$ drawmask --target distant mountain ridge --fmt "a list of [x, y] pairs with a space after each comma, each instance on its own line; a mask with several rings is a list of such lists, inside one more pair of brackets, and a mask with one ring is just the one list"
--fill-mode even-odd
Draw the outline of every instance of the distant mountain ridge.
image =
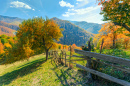
[[62, 32], [64, 36], [64, 37], [61, 38], [59, 42], [59, 43], [68, 45], [75, 44], [79, 46], [84, 45], [90, 38], [91, 36], [92, 38], [93, 34], [88, 32], [85, 30], [81, 28], [66, 20], [62, 20], [55, 17], [51, 19], [55, 20], [53, 21], [57, 21], [55, 22], [60, 25], [60, 28], [64, 28], [64, 31]]
[[22, 19], [17, 17], [13, 17], [5, 16], [0, 15], [0, 21], [7, 22], [5, 23], [10, 23], [18, 26], [18, 24], [19, 24], [25, 19]]
[[90, 23], [83, 21], [69, 21], [72, 23], [88, 31], [89, 32], [93, 33], [94, 34], [98, 34], [98, 32], [101, 28], [102, 25], [100, 24], [94, 23]]
[[[59, 24], [60, 28], [64, 28], [64, 31], [62, 32], [63, 34], [63, 36], [58, 43], [60, 43], [66, 45], [76, 44], [78, 46], [84, 45], [90, 38], [91, 37], [93, 37], [93, 34], [89, 32], [88, 32], [84, 29], [83, 29], [78, 26], [77, 26], [74, 24], [66, 20], [62, 20], [55, 17], [51, 19], [55, 20], [53, 21], [56, 21], [57, 24]], [[0, 35], [3, 34], [10, 35], [8, 36], [13, 35], [14, 35], [14, 32], [17, 31], [18, 27], [18, 25], [11, 24], [13, 23], [11, 22], [15, 23], [20, 22], [20, 23], [24, 20], [16, 17], [11, 18], [13, 17], [1, 16], [0, 17], [1, 17], [0, 20], [0, 30], [1, 34]]]
[[18, 26], [16, 25], [10, 24], [12, 23], [8, 23], [1, 21], [0, 22], [0, 26], [4, 26], [14, 30], [17, 30], [18, 28]]
[[16, 31], [4, 26], [0, 26], [0, 35], [6, 34], [8, 36], [14, 36], [13, 32], [14, 32]]

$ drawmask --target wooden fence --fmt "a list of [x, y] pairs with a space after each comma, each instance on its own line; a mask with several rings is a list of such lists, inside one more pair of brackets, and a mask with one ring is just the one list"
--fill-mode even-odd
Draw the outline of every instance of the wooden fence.
[[[107, 74], [100, 72], [96, 70], [91, 66], [93, 65], [92, 62], [96, 64], [99, 63], [114, 67], [122, 71], [124, 71], [128, 73], [130, 73], [130, 60], [128, 59], [121, 58], [119, 57], [113, 56], [102, 54], [92, 52], [88, 51], [80, 50], [75, 49], [75, 53], [77, 53], [83, 56], [81, 56], [71, 55], [71, 52], [70, 55], [66, 55], [66, 53], [63, 49], [61, 52], [59, 56], [60, 57], [54, 57], [56, 58], [60, 61], [58, 62], [64, 62], [65, 66], [67, 61], [68, 63], [69, 61], [69, 67], [71, 62], [72, 63], [76, 64], [76, 67], [80, 68], [88, 72], [89, 72], [90, 78], [92, 73], [93, 74], [103, 78], [119, 84], [125, 86], [130, 86], [130, 83], [126, 81], [119, 79], [116, 78]], [[86, 67], [79, 64], [74, 63], [73, 61], [84, 61], [82, 60], [87, 60], [87, 62]], [[54, 51], [53, 51], [48, 55], [52, 54], [53, 55], [58, 54], [58, 52]], [[71, 60], [71, 57], [76, 57], [81, 58], [83, 59], [79, 59]], [[95, 58], [96, 58], [96, 60], [92, 59]], [[68, 56], [69, 58], [69, 59], [67, 58]], [[130, 77], [129, 75], [128, 77]]]

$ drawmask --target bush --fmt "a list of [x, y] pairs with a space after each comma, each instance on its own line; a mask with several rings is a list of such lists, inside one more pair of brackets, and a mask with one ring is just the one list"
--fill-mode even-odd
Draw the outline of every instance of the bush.
[[1, 38], [1, 41], [3, 45], [6, 43], [8, 43], [8, 40], [4, 38]]

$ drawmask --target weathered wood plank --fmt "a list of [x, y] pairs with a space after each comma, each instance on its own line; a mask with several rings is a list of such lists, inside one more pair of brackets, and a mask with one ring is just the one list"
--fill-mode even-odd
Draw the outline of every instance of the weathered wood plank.
[[86, 58], [83, 56], [78, 56], [74, 55], [70, 57], [72, 57], [82, 58]]
[[92, 60], [97, 62], [103, 64], [114, 67], [123, 71], [130, 73], [130, 69], [122, 68], [124, 67], [117, 66], [113, 64], [110, 64], [99, 61], [95, 60]]
[[97, 71], [89, 68], [87, 68], [81, 65], [77, 64], [76, 63], [76, 67], [80, 68], [89, 72], [96, 75], [111, 81], [125, 86], [130, 86], [130, 83], [126, 81], [119, 79], [116, 78], [111, 76]]
[[65, 54], [65, 67], [66, 65], [66, 52]]
[[70, 60], [73, 61], [82, 61], [87, 59], [73, 59], [75, 60]]
[[75, 49], [75, 52], [79, 54], [84, 54], [82, 55], [93, 57], [98, 59], [102, 59], [102, 60], [111, 62], [120, 64], [125, 65], [129, 67], [130, 67], [130, 60], [128, 59], [121, 58], [119, 57], [113, 56], [102, 54], [92, 52], [81, 50], [79, 50]]

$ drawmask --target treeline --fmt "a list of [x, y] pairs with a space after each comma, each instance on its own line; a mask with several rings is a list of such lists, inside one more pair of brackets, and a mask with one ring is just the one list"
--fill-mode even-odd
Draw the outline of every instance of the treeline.
[[89, 32], [88, 32], [85, 30], [75, 25], [68, 21], [59, 19], [55, 17], [51, 19], [55, 20], [53, 21], [57, 21], [55, 22], [61, 27], [59, 28], [63, 28], [64, 29], [63, 33], [62, 31], [63, 37], [61, 37], [59, 42], [57, 42], [65, 45], [69, 45], [76, 44], [77, 46], [81, 46], [85, 44], [90, 38], [91, 37], [93, 37], [93, 34]]
[[[60, 40], [59, 39], [64, 35], [62, 33], [63, 29], [59, 27], [59, 25], [55, 23], [56, 22], [52, 20], [47, 18], [45, 19], [41, 18], [37, 17], [39, 18], [34, 18], [23, 21], [19, 26], [19, 28], [17, 32], [16, 37], [13, 37], [11, 38], [5, 35], [2, 35], [1, 38], [1, 44], [0, 59], [0, 63], [2, 64], [6, 64], [21, 60], [28, 59], [30, 56], [42, 53], [44, 52], [46, 55], [46, 61], [48, 58], [48, 54], [49, 50], [54, 49], [69, 49], [69, 47], [68, 45], [64, 45], [56, 43]], [[73, 48], [74, 48], [81, 49], [74, 44], [73, 43]], [[13, 39], [12, 40], [12, 41], [9, 40]]]
[[117, 25], [115, 25], [112, 23], [105, 23], [99, 32], [99, 34], [96, 34], [93, 40], [93, 42], [97, 49], [99, 49], [101, 45], [101, 44], [103, 40], [103, 49], [116, 49], [114, 48], [119, 49], [130, 49], [130, 35], [129, 37], [130, 32], [125, 29], [121, 29], [121, 27]]

